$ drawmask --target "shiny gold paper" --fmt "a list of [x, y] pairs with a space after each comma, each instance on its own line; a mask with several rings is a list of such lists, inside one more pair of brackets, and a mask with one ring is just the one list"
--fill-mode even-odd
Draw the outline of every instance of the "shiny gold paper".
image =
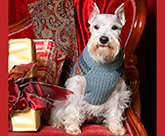
[[22, 112], [24, 111], [18, 112], [13, 111], [11, 115], [12, 119], [13, 132], [14, 131], [37, 131], [37, 130], [40, 126], [41, 121], [40, 118], [40, 110], [36, 110], [30, 109], [28, 111]]
[[[10, 39], [9, 42], [9, 67], [8, 71], [10, 71], [13, 66], [16, 65], [23, 64], [27, 64], [35, 60], [36, 60], [36, 52], [34, 44], [31, 39], [25, 38], [21, 38], [23, 39]], [[36, 73], [36, 68], [37, 67], [33, 68], [32, 73], [28, 76], [36, 76], [37, 72]]]
[[[30, 39], [24, 38], [22, 39], [10, 39], [9, 42], [9, 67], [8, 71], [10, 71], [14, 65], [26, 64], [31, 63], [31, 62], [36, 60], [36, 53], [35, 46], [32, 40]], [[39, 128], [40, 124], [40, 110], [36, 110], [30, 109], [28, 111], [24, 111], [18, 112], [12, 111], [11, 116], [12, 116], [11, 119], [12, 121], [13, 131], [35, 131]], [[37, 68], [35, 65], [26, 77], [32, 77], [30, 76], [36, 77], [37, 73]]]

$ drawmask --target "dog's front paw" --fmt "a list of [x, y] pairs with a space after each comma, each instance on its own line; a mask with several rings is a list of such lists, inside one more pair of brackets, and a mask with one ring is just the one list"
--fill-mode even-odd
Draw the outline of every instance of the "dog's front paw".
[[56, 128], [63, 129], [66, 127], [62, 124], [60, 123], [53, 123], [51, 126]]
[[126, 132], [126, 130], [123, 125], [119, 124], [112, 124], [108, 127], [111, 132], [116, 135], [124, 135]]
[[70, 127], [66, 128], [66, 132], [68, 133], [77, 135], [81, 133], [81, 131], [79, 127], [68, 126]]

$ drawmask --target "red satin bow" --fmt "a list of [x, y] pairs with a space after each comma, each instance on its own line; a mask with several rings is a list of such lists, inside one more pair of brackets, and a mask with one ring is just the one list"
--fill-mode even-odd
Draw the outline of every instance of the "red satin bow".
[[63, 101], [61, 100], [66, 100], [66, 95], [72, 94], [73, 93], [64, 88], [57, 86], [54, 85], [41, 83], [33, 81], [32, 78], [27, 78], [22, 84], [21, 81], [17, 82], [13, 80], [15, 79], [9, 79], [9, 112], [13, 111], [11, 110], [20, 111], [25, 111], [29, 109], [29, 107], [36, 110], [39, 109], [47, 108], [48, 103], [49, 104], [53, 104], [54, 99], [55, 100], [58, 100]]
[[47, 108], [48, 104], [49, 104], [53, 105], [53, 101], [56, 100], [63, 101], [61, 100], [66, 100], [66, 95], [72, 94], [72, 92], [66, 89], [55, 85], [42, 83], [35, 81], [34, 77], [29, 78], [25, 78], [27, 74], [36, 63], [34, 62], [32, 62], [32, 63], [24, 65], [18, 65], [14, 66], [12, 70], [10, 71], [8, 80], [9, 90], [8, 94], [9, 100], [8, 98], [9, 104], [9, 112], [10, 114], [12, 110], [19, 111], [25, 111], [29, 109], [30, 108], [37, 110], [40, 109]]
[[30, 105], [29, 101], [25, 98], [24, 94], [21, 90], [20, 92], [19, 85], [13, 81], [15, 80], [11, 78], [8, 79], [9, 89], [8, 96], [9, 112], [11, 112], [13, 110], [20, 111], [24, 111], [29, 109], [29, 105]]
[[[34, 77], [29, 78], [25, 78], [29, 71], [34, 67], [36, 63], [34, 62], [32, 62], [32, 63], [20, 65], [15, 65], [11, 70], [9, 74], [8, 82], [9, 86], [9, 90], [8, 94], [9, 100], [8, 98], [9, 104], [9, 113], [11, 113], [12, 110], [17, 111], [25, 111], [31, 108], [35, 110], [46, 108], [50, 104], [54, 106], [53, 103], [54, 100], [60, 100], [58, 101], [66, 100], [66, 95], [72, 94], [72, 92], [66, 89], [55, 85], [42, 83], [36, 81]], [[9, 131], [12, 131], [12, 127], [10, 114], [9, 115]]]
[[9, 112], [13, 111], [11, 110], [20, 111], [24, 111], [29, 109], [29, 107], [36, 110], [46, 108], [48, 104], [53, 104], [53, 101], [56, 100], [66, 100], [66, 95], [72, 94], [73, 93], [64, 88], [50, 84], [48, 84], [37, 82], [33, 79], [35, 78], [28, 78], [24, 79], [25, 76], [26, 78], [26, 74], [33, 68], [36, 63], [34, 62], [32, 62], [32, 63], [20, 65], [15, 65], [10, 72], [9, 75], [8, 84], [9, 82]]
[[36, 63], [34, 62], [32, 62], [32, 63], [20, 65], [15, 65], [11, 71], [10, 72], [8, 81], [9, 85], [9, 112], [13, 111], [11, 110], [20, 111], [24, 111], [29, 109], [29, 107], [36, 110], [46, 108], [48, 104], [53, 104], [53, 101], [56, 100], [66, 100], [66, 95], [72, 94], [72, 92], [66, 89], [55, 85], [42, 83], [34, 81], [34, 78], [28, 78], [24, 79], [24, 78], [29, 71], [33, 68]]

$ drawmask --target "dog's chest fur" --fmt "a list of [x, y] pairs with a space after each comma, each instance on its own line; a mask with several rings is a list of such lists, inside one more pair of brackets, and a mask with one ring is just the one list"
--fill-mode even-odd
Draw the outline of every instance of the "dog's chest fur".
[[124, 64], [123, 53], [121, 49], [117, 60], [115, 62], [108, 64], [101, 64], [94, 61], [91, 57], [86, 46], [86, 47], [79, 58], [76, 64], [74, 65], [72, 73], [72, 76], [78, 75], [82, 75], [85, 77], [86, 81], [86, 89], [85, 96], [86, 100], [89, 104], [96, 105], [100, 105], [106, 102], [107, 101], [119, 80], [120, 76], [123, 76], [125, 70], [124, 68]]

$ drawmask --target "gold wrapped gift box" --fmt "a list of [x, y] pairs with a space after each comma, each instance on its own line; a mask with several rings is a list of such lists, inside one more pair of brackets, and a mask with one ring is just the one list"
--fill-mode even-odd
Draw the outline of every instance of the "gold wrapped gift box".
[[[25, 64], [27, 64], [31, 62], [36, 60], [36, 52], [34, 43], [31, 39], [25, 38], [21, 39], [10, 39], [9, 42], [9, 66], [8, 71], [10, 71], [14, 65]], [[35, 76], [36, 78], [37, 74], [37, 67], [35, 66], [32, 70], [29, 76]]]
[[[36, 60], [36, 54], [35, 45], [34, 45], [32, 40], [30, 39], [13, 39], [9, 40], [9, 71], [11, 70], [14, 65], [25, 64], [27, 64], [31, 62]], [[18, 112], [12, 111], [11, 116], [13, 131], [35, 131], [39, 128], [40, 124], [40, 110], [36, 110], [30, 109], [28, 111], [24, 111]], [[37, 73], [37, 67], [33, 67], [33, 68], [30, 73], [30, 74], [27, 75], [31, 76], [36, 77]]]
[[13, 111], [11, 114], [11, 118], [12, 122], [13, 131], [37, 131], [37, 130], [40, 126], [40, 110], [36, 110], [30, 109], [27, 111], [17, 112]]

